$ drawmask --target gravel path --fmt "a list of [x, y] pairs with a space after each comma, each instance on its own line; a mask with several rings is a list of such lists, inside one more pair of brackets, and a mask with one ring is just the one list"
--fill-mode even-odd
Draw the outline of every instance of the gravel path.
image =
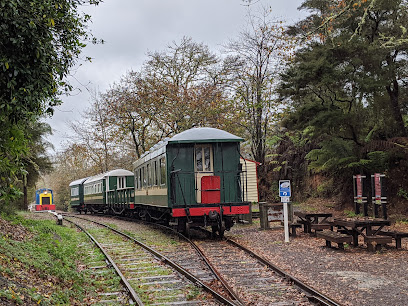
[[347, 248], [343, 251], [326, 248], [324, 240], [315, 238], [307, 234], [302, 233], [296, 238], [292, 238], [289, 244], [284, 243], [283, 229], [261, 231], [258, 226], [236, 226], [226, 236], [235, 239], [268, 259], [273, 263], [323, 293], [345, 305], [408, 305], [408, 239], [402, 239], [402, 250], [397, 250], [393, 247], [378, 253], [369, 253], [365, 247]]

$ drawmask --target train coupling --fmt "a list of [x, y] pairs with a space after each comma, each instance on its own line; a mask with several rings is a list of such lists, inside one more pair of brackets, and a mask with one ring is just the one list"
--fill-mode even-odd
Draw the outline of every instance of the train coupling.
[[219, 215], [220, 214], [216, 211], [214, 210], [210, 210], [212, 211], [209, 211], [208, 215], [209, 219], [213, 221], [216, 220], [217, 220], [217, 219]]

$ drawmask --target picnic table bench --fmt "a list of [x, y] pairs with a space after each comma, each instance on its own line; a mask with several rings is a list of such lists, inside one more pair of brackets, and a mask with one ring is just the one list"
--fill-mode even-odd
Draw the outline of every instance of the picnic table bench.
[[344, 243], [351, 243], [353, 238], [351, 235], [348, 235], [337, 232], [331, 231], [318, 231], [320, 232], [316, 232], [316, 237], [325, 239], [326, 241], [326, 245], [327, 247], [331, 247], [331, 242], [333, 242], [337, 243], [339, 249], [344, 249]]
[[[298, 217], [300, 219], [296, 222], [304, 225], [304, 232], [307, 233], [312, 233], [312, 229], [317, 230], [327, 229], [328, 228], [326, 224], [328, 224], [327, 218], [333, 217], [331, 213], [319, 213], [305, 212], [301, 212], [297, 211], [299, 212], [294, 212], [294, 215]], [[321, 224], [325, 224], [326, 225], [318, 226]]]
[[[289, 235], [295, 237], [297, 236], [296, 230], [297, 228], [301, 228], [302, 226], [302, 224], [300, 223], [289, 222], [288, 224], [289, 228]], [[283, 220], [281, 223], [282, 227], [284, 224]]]
[[318, 232], [316, 231], [321, 231], [327, 229], [328, 229], [332, 230], [334, 226], [329, 223], [322, 223], [318, 224], [311, 224], [310, 227], [311, 230], [315, 230], [315, 234]]
[[[370, 236], [382, 236], [378, 233], [383, 229], [384, 226], [390, 226], [390, 220], [374, 219], [358, 219], [350, 220], [338, 219], [334, 219], [333, 226], [337, 227], [339, 232], [341, 231], [350, 235], [353, 237], [353, 246], [358, 246], [358, 236], [362, 235], [364, 238]], [[375, 238], [370, 238], [364, 241], [369, 244], [370, 244], [376, 240]], [[378, 241], [385, 241], [379, 238]], [[381, 242], [380, 244], [388, 243], [386, 242]]]
[[[367, 243], [367, 247], [368, 251], [372, 251], [376, 250], [377, 251], [381, 250], [382, 245], [384, 244], [391, 243], [392, 241], [392, 237], [388, 236], [373, 235], [371, 236], [365, 236], [364, 239], [365, 243]], [[373, 244], [373, 243], [375, 243], [375, 249]]]
[[401, 248], [401, 239], [405, 237], [408, 237], [408, 233], [395, 231], [379, 231], [378, 234], [384, 236], [389, 236], [393, 238], [396, 242], [396, 247], [397, 249]]

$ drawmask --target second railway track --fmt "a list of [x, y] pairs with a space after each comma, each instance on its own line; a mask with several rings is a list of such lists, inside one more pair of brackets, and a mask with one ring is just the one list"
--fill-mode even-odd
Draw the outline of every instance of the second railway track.
[[[211, 240], [202, 237], [194, 241], [196, 246], [205, 256], [227, 286], [233, 289], [231, 293], [224, 287], [187, 240], [176, 238], [168, 245], [162, 248], [162, 253], [168, 258], [190, 272], [204, 283], [215, 288], [227, 300], [233, 300], [232, 304], [268, 305], [340, 305], [323, 295], [265, 261], [260, 257], [243, 248], [239, 244], [225, 240]], [[137, 236], [147, 244], [155, 246], [154, 238], [145, 236], [138, 232]]]

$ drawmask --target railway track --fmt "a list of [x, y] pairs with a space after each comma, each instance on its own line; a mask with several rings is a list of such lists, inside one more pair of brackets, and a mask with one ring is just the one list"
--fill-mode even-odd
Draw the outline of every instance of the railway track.
[[[180, 236], [176, 249], [170, 248], [164, 252], [166, 257], [171, 259], [180, 266], [189, 271], [203, 282], [215, 288], [219, 293], [232, 299], [235, 305], [245, 304], [268, 305], [327, 305], [334, 306], [339, 304], [298, 280], [244, 247], [231, 240], [211, 240], [201, 237], [192, 241], [173, 231], [174, 235]], [[172, 230], [164, 226], [168, 230]]]
[[[120, 277], [121, 281], [129, 295], [128, 303], [135, 303], [139, 305], [213, 305], [221, 303], [227, 305], [236, 305], [238, 304], [221, 295], [208, 286], [198, 278], [165, 256], [154, 250], [143, 243], [116, 229], [102, 223], [75, 216], [66, 216], [65, 220], [75, 224], [89, 236], [105, 255], [109, 263]], [[194, 298], [204, 296], [202, 289], [211, 294], [204, 300]], [[118, 304], [126, 304], [122, 297]], [[107, 292], [106, 295], [114, 295]]]
[[[214, 273], [218, 275], [217, 278], [228, 285], [232, 284], [231, 292], [234, 292], [234, 297], [243, 304], [266, 305], [319, 305], [338, 306], [338, 303], [303, 283], [299, 280], [291, 276], [263, 258], [233, 240], [227, 239], [219, 240], [205, 239], [201, 238], [190, 240], [176, 232], [200, 253], [204, 260], [209, 262]], [[206, 236], [211, 236], [211, 232], [203, 230]], [[186, 246], [181, 250], [185, 253]], [[170, 254], [167, 256], [175, 256]], [[183, 265], [182, 261], [179, 265]]]

